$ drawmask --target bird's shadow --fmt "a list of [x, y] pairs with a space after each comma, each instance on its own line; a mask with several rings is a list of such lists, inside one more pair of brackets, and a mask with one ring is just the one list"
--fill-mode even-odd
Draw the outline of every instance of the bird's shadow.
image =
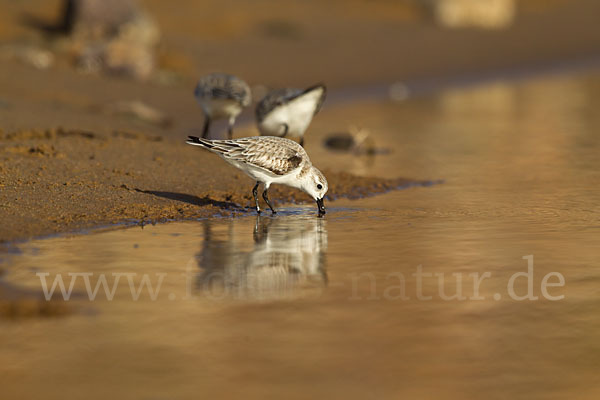
[[224, 201], [220, 201], [212, 199], [208, 197], [200, 197], [192, 195], [181, 193], [168, 192], [164, 191], [144, 190], [135, 188], [135, 191], [146, 194], [150, 194], [159, 197], [167, 199], [172, 200], [183, 202], [193, 205], [198, 206], [204, 206], [211, 205], [223, 209], [242, 209], [242, 207], [234, 202]]

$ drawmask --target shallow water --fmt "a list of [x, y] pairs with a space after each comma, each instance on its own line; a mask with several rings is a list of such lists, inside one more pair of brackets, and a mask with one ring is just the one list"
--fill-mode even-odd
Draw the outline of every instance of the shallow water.
[[[315, 132], [332, 131], [352, 114], [352, 123], [369, 129], [376, 142], [390, 148], [391, 154], [371, 159], [328, 153], [323, 149], [308, 149], [318, 166], [349, 169], [358, 174], [445, 180], [445, 184], [408, 189], [358, 201], [341, 200], [329, 203], [326, 218], [317, 218], [315, 207], [284, 207], [277, 216], [216, 219], [132, 228], [79, 236], [51, 238], [18, 245], [21, 254], [8, 255], [6, 282], [42, 293], [42, 279], [50, 283], [60, 274], [67, 287], [74, 276], [72, 314], [60, 318], [0, 320], [1, 361], [0, 381], [7, 398], [80, 396], [160, 399], [212, 397], [361, 398], [561, 398], [594, 399], [599, 397], [600, 267], [600, 163], [599, 80], [593, 77], [547, 78], [519, 84], [495, 84], [475, 89], [448, 91], [429, 98], [401, 103], [368, 103], [329, 110], [326, 117], [315, 120]], [[94, 301], [87, 300], [86, 275], [92, 290], [102, 275], [115, 293], [111, 301], [101, 287]], [[520, 300], [531, 286], [531, 299]], [[460, 283], [460, 298], [451, 298]]]

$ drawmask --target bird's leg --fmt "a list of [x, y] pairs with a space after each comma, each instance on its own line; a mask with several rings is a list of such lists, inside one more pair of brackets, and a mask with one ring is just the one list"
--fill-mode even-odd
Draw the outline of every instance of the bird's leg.
[[303, 148], [304, 146], [304, 137], [301, 137], [299, 143]]
[[228, 139], [231, 140], [233, 136], [233, 126], [235, 122], [235, 117], [233, 117], [229, 119], [228, 130]]
[[271, 210], [274, 215], [276, 212], [271, 204], [269, 199], [268, 196], [268, 187], [265, 187], [265, 188], [262, 195], [264, 200]]
[[288, 124], [284, 123], [282, 124], [283, 130], [283, 131], [281, 135], [279, 136], [281, 137], [285, 137], [287, 134], [289, 130], [289, 128]]
[[257, 213], [260, 214], [261, 212], [258, 201], [258, 187], [260, 182], [257, 181], [257, 182], [252, 191], [255, 202], [256, 208]]
[[211, 121], [209, 116], [206, 112], [205, 114], [205, 118], [203, 131], [202, 138], [206, 139], [209, 133], [210, 123]]

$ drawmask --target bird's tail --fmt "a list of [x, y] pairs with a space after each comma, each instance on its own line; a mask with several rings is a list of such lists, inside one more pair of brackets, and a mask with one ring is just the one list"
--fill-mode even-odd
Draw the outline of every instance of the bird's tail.
[[187, 144], [204, 147], [210, 150], [214, 147], [210, 140], [201, 138], [194, 136], [188, 136], [188, 138], [186, 141]]
[[191, 145], [200, 146], [220, 155], [224, 156], [232, 152], [239, 151], [242, 147], [233, 140], [213, 140], [205, 139], [194, 136], [188, 136], [186, 143]]

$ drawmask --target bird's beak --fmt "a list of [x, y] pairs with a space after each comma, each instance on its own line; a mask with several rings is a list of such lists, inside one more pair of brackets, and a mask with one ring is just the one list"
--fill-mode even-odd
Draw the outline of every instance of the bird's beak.
[[325, 214], [326, 212], [323, 201], [323, 198], [319, 199], [316, 199], [317, 207], [318, 205], [319, 216], [321, 216]]

